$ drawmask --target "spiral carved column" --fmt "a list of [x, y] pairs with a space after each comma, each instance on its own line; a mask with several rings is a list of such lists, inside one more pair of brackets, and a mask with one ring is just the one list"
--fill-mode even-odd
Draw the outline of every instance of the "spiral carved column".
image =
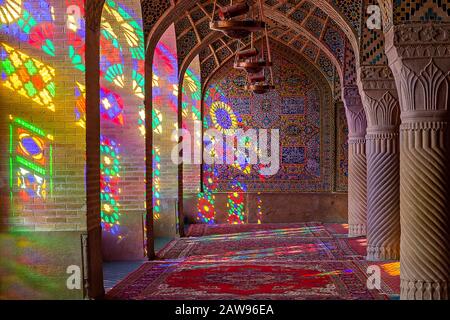
[[427, 25], [415, 24], [393, 26], [386, 34], [387, 53], [399, 93], [401, 109], [400, 148], [401, 172], [400, 176], [401, 250], [401, 298], [413, 300], [447, 300], [449, 296], [450, 264], [449, 176], [450, 154], [449, 142], [450, 132], [448, 126], [449, 115], [450, 61], [450, 24]]
[[400, 255], [400, 199], [399, 180], [400, 176], [399, 169], [399, 134], [400, 110], [394, 81], [389, 67], [382, 65], [378, 66], [367, 66], [360, 69], [361, 80], [360, 84], [367, 121], [366, 149], [367, 157], [367, 259], [373, 261], [398, 260]]
[[366, 181], [366, 144], [365, 140], [366, 126], [366, 118], [357, 86], [349, 86], [344, 88], [343, 93], [343, 98], [346, 109], [346, 113], [349, 130], [349, 159], [348, 168], [349, 172], [348, 185], [348, 204], [349, 236], [352, 237], [366, 235], [366, 218], [367, 204]]
[[348, 220], [349, 228], [349, 235], [350, 237], [366, 235], [366, 215], [367, 207], [366, 202], [367, 198], [366, 185], [366, 144], [364, 138], [350, 137], [349, 140], [349, 180], [348, 185], [349, 201], [349, 216]]
[[395, 260], [399, 260], [400, 242], [400, 210], [399, 177], [399, 151], [398, 144], [399, 136], [397, 132], [386, 132], [382, 133], [374, 133], [366, 135], [367, 151], [367, 173], [368, 177], [367, 186], [368, 191], [367, 238], [367, 259], [372, 261]]

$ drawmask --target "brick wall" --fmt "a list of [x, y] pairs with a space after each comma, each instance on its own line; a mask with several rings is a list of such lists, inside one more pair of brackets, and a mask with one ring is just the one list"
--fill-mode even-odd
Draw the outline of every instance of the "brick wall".
[[177, 234], [176, 221], [176, 205], [178, 193], [178, 166], [172, 162], [171, 153], [176, 144], [172, 139], [173, 130], [177, 128], [178, 115], [177, 117], [178, 101], [178, 70], [176, 48], [175, 31], [173, 26], [170, 26], [160, 40], [157, 46], [154, 57], [153, 64], [154, 81], [153, 86], [153, 110], [157, 115], [154, 120], [153, 128], [154, 132], [153, 137], [153, 146], [155, 151], [158, 155], [154, 159], [154, 174], [156, 174], [154, 181], [154, 229], [155, 237], [171, 237]]
[[187, 195], [190, 194], [197, 194], [200, 190], [200, 165], [194, 163], [194, 148], [201, 148], [201, 144], [199, 139], [196, 140], [196, 135], [201, 137], [201, 132], [195, 132], [195, 121], [201, 124], [201, 89], [200, 68], [199, 57], [197, 56], [191, 63], [184, 76], [183, 87], [183, 99], [182, 103], [183, 109], [183, 128], [189, 131], [191, 142], [191, 151], [190, 156], [191, 160], [191, 164], [183, 164], [183, 193]]
[[[10, 239], [26, 238], [23, 233], [19, 236], [18, 232], [43, 232], [68, 231], [74, 233], [64, 244], [67, 249], [59, 251], [58, 260], [49, 249], [43, 257], [40, 263], [49, 267], [60, 261], [70, 260], [71, 264], [81, 265], [81, 242], [79, 233], [86, 231], [85, 161], [85, 129], [81, 127], [75, 113], [77, 98], [74, 94], [78, 84], [84, 86], [84, 61], [80, 58], [84, 49], [84, 10], [82, 1], [29, 0], [22, 3], [17, 15], [8, 10], [8, 19], [1, 24], [0, 33], [1, 66], [0, 105], [0, 169], [2, 196], [0, 205], [4, 236]], [[80, 296], [81, 290], [72, 292], [64, 292], [64, 296]], [[43, 288], [38, 285], [34, 289], [38, 291]], [[49, 243], [44, 241], [42, 245], [49, 247]], [[9, 246], [3, 240], [1, 246]], [[24, 265], [25, 270], [32, 267]], [[66, 272], [64, 267], [59, 272]]]
[[[30, 6], [40, 8], [32, 13], [36, 22], [29, 34], [19, 28], [16, 20], [2, 26], [1, 35], [3, 64], [0, 97], [2, 101], [0, 105], [2, 134], [2, 177], [9, 177], [12, 168], [11, 206], [7, 221], [9, 225], [17, 230], [49, 231], [54, 230], [81, 230], [85, 228], [84, 218], [85, 188], [84, 183], [85, 130], [77, 125], [74, 110], [76, 102], [74, 91], [77, 83], [84, 84], [84, 74], [76, 68], [68, 55], [69, 49], [67, 26], [66, 4], [59, 1], [49, 1], [41, 5], [42, 1], [26, 1]], [[46, 171], [40, 178], [45, 178], [47, 191], [45, 196], [40, 193], [28, 196], [18, 185], [18, 175], [21, 168], [37, 175], [41, 169], [33, 170], [35, 164]], [[43, 161], [39, 162], [19, 151], [19, 131], [42, 140], [44, 144]], [[54, 46], [54, 56], [48, 54], [37, 45], [33, 38], [42, 24], [51, 25], [53, 30], [46, 40]], [[43, 81], [39, 73], [39, 69], [44, 75], [47, 84], [55, 83], [55, 94], [47, 102], [40, 98], [31, 99], [39, 95], [33, 92]], [[34, 165], [22, 165], [15, 160], [18, 155]], [[12, 153], [9, 152], [10, 131], [12, 125]], [[10, 155], [13, 161], [11, 169], [9, 165]], [[23, 84], [29, 87], [28, 94]], [[22, 13], [26, 10], [23, 4]], [[35, 84], [32, 88], [30, 81]], [[36, 134], [40, 130], [43, 134]]]
[[[24, 0], [18, 14], [10, 11], [0, 30], [1, 63], [0, 110], [0, 142], [1, 228], [2, 234], [0, 243], [2, 250], [13, 243], [36, 238], [49, 240], [38, 243], [45, 254], [39, 264], [40, 268], [56, 269], [58, 273], [47, 282], [58, 281], [55, 285], [59, 291], [49, 293], [39, 284], [34, 288], [40, 297], [81, 297], [84, 290], [65, 292], [65, 284], [58, 283], [66, 278], [65, 267], [67, 263], [82, 266], [82, 234], [86, 234], [86, 118], [86, 79], [85, 53], [93, 55], [95, 47], [85, 45], [84, 0]], [[143, 35], [139, 35], [138, 41], [127, 41], [118, 21], [112, 18], [110, 13], [107, 26], [117, 37], [116, 45], [120, 46], [123, 54], [120, 61], [123, 71], [123, 78], [117, 78], [117, 73], [104, 71], [101, 83], [108, 91], [121, 96], [123, 104], [123, 124], [118, 124], [103, 115], [101, 123], [101, 134], [117, 143], [120, 154], [120, 173], [118, 201], [120, 205], [120, 232], [114, 235], [104, 229], [103, 254], [105, 260], [143, 258], [144, 175], [144, 155], [143, 120], [139, 113], [143, 100], [143, 95], [139, 93], [139, 87], [144, 87], [138, 75], [143, 73]], [[116, 9], [120, 6], [125, 9], [127, 22], [141, 32], [140, 3], [136, 0], [127, 0], [119, 2], [108, 1], [109, 6]], [[12, 261], [20, 259], [18, 251], [14, 251], [3, 261], [10, 261], [0, 266], [2, 275], [11, 273]], [[103, 54], [110, 55], [113, 38], [103, 35]], [[68, 239], [59, 245], [57, 252], [50, 248], [62, 237]], [[123, 79], [123, 89], [112, 84]], [[17, 283], [22, 284], [21, 279], [16, 279]], [[31, 265], [25, 268], [33, 269]]]
[[[108, 178], [107, 168], [112, 168], [104, 161], [111, 161], [115, 157], [102, 151], [100, 160], [104, 166], [102, 182], [104, 197], [115, 197], [115, 205], [108, 199], [102, 198], [103, 259], [108, 260], [139, 259], [144, 257], [143, 222], [145, 211], [145, 144], [142, 120], [140, 113], [143, 109], [144, 102], [143, 85], [138, 81], [143, 79], [144, 73], [144, 41], [142, 27], [142, 21], [139, 0], [123, 0], [113, 2], [107, 1], [103, 10], [101, 30], [100, 90], [101, 133], [104, 144], [117, 145], [118, 174], [110, 174]], [[126, 12], [122, 16], [123, 20], [116, 18], [118, 12]], [[125, 20], [129, 27], [125, 29], [123, 24]], [[113, 180], [108, 183], [107, 178]]]

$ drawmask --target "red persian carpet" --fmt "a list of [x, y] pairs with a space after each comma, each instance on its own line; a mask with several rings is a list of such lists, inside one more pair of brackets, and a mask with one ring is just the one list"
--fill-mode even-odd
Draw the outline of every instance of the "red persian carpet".
[[334, 236], [338, 236], [336, 237], [343, 236], [347, 236], [348, 234], [348, 224], [327, 223], [326, 223], [325, 222], [324, 226], [327, 231]]
[[[298, 224], [196, 225], [190, 226], [189, 233], [190, 237], [178, 239], [171, 242], [156, 255], [159, 260], [146, 263], [140, 268], [132, 273], [107, 293], [107, 299], [181, 300], [186, 299], [279, 299], [286, 300], [325, 299], [387, 299], [392, 295], [398, 295], [400, 290], [399, 269], [398, 262], [386, 263], [372, 263], [365, 261], [366, 249], [366, 241], [365, 237], [351, 238], [345, 237], [345, 226], [336, 224], [303, 223]], [[372, 290], [367, 289], [368, 269], [372, 265], [379, 266], [381, 273], [381, 288]]]
[[366, 286], [366, 276], [353, 261], [313, 261], [306, 263], [298, 262], [215, 262], [209, 263], [177, 261], [165, 262], [150, 262], [146, 263], [106, 294], [109, 299], [168, 300], [192, 300], [196, 299], [209, 300], [229, 299], [238, 300], [242, 299], [321, 300], [331, 299], [336, 300], [372, 300], [387, 299], [387, 296], [376, 290], [368, 290]]
[[272, 224], [274, 223], [266, 224], [238, 224], [240, 225], [224, 224], [211, 225], [205, 224], [196, 224], [190, 225], [187, 234], [188, 237], [212, 236], [217, 236], [235, 234], [251, 236], [256, 234], [283, 235], [308, 237], [306, 236], [315, 237], [331, 237], [332, 235], [325, 228], [323, 224], [316, 222], [310, 222], [308, 223], [288, 223]]
[[[209, 236], [196, 238], [186, 238], [173, 241], [158, 253], [158, 259], [182, 259], [192, 261], [223, 261], [252, 260], [256, 261], [267, 260], [283, 260], [287, 261], [294, 260], [310, 261], [317, 260], [331, 260], [364, 259], [365, 249], [353, 246], [351, 240], [345, 239], [322, 238], [286, 236], [260, 236], [256, 234], [253, 236], [248, 236], [240, 237], [236, 235], [218, 238]], [[220, 241], [221, 245], [217, 246], [217, 241]]]

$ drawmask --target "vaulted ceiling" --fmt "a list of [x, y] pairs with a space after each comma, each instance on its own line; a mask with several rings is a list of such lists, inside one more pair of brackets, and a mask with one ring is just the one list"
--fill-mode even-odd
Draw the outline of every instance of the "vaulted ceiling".
[[[374, 34], [366, 28], [361, 27], [367, 16], [362, 7], [373, 4], [380, 5], [385, 28], [398, 24], [409, 22], [419, 22], [446, 19], [450, 13], [450, 7], [446, 1], [415, 1], [413, 6], [408, 0], [365, 0], [361, 1], [351, 0], [263, 0], [266, 16], [277, 22], [276, 27], [281, 34], [275, 36], [295, 48], [319, 63], [324, 55], [332, 62], [344, 83], [353, 83], [355, 76], [354, 67], [360, 60], [361, 39], [370, 46], [367, 53], [362, 49], [361, 58], [369, 63], [379, 63], [382, 46], [382, 34]], [[220, 37], [209, 30], [208, 20], [213, 8], [213, 0], [141, 0], [144, 30], [148, 43], [148, 48], [151, 53], [158, 40], [167, 28], [175, 22], [177, 26], [178, 43], [181, 71], [196, 54], [207, 47], [211, 53], [204, 52], [206, 67], [213, 70], [220, 66], [226, 55], [233, 55], [233, 44], [226, 39], [210, 47], [212, 43]], [[231, 0], [218, 0], [218, 5], [226, 5]], [[103, 1], [86, 1], [91, 7], [93, 3], [99, 3]], [[283, 33], [283, 27], [290, 30]]]
[[[332, 17], [317, 6], [320, 1], [321, 5], [325, 1], [303, 0], [264, 0], [264, 7], [269, 29], [270, 37], [304, 56], [318, 68], [331, 84], [334, 80], [337, 73], [342, 80], [347, 49], [352, 51], [352, 47], [343, 30]], [[211, 30], [209, 26], [214, 2], [210, 0], [196, 1], [175, 20], [175, 24], [180, 72], [184, 71], [195, 56], [199, 54], [201, 63], [202, 77], [203, 81], [207, 80], [229, 59], [234, 55], [237, 47], [237, 41], [229, 38], [220, 33]], [[344, 1], [332, 0], [329, 5], [333, 4], [348, 14], [344, 18], [340, 17], [341, 25], [345, 20], [346, 32], [351, 34], [351, 39], [356, 39], [356, 34], [359, 34], [359, 21], [360, 3], [356, 1]], [[222, 6], [228, 4], [230, 0], [218, 0], [217, 4]], [[335, 14], [338, 10], [333, 6]]]

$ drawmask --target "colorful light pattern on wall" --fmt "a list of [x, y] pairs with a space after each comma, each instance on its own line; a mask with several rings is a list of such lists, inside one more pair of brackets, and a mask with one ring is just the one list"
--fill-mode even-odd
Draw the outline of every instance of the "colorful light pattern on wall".
[[[200, 111], [201, 109], [201, 98], [200, 63], [198, 55], [191, 62], [184, 75], [182, 89], [182, 128], [188, 131], [194, 140], [191, 146], [197, 148], [196, 150], [201, 150], [202, 144], [202, 136], [201, 127], [199, 126], [201, 117]], [[191, 164], [183, 163], [183, 190], [184, 194], [191, 194], [200, 192], [201, 188], [200, 174], [201, 170], [199, 164]], [[184, 150], [184, 156], [189, 156], [189, 159], [194, 159], [197, 155], [191, 147], [189, 155], [186, 154], [187, 150]]]
[[120, 160], [119, 147], [115, 141], [100, 135], [100, 152], [101, 162], [100, 166], [101, 174], [101, 178], [100, 182], [101, 188], [101, 192], [100, 196], [101, 202], [101, 215], [102, 229], [115, 235], [118, 235], [120, 224], [120, 209], [119, 198], [121, 190], [119, 185], [120, 181], [120, 177], [121, 165]]
[[116, 93], [106, 88], [102, 87], [100, 90], [100, 112], [103, 119], [111, 121], [115, 124], [122, 125], [124, 124], [124, 114], [123, 116], [124, 108], [124, 104], [122, 98]]
[[104, 78], [104, 79], [120, 88], [124, 88], [125, 83], [125, 79], [124, 72], [123, 64], [114, 64], [110, 65], [109, 63], [104, 63], [103, 65], [105, 69]]
[[10, 168], [10, 190], [11, 200], [13, 200], [14, 194], [18, 194], [22, 201], [39, 200], [46, 200], [49, 194], [51, 195], [53, 191], [53, 136], [44, 132], [43, 130], [28, 122], [20, 118], [10, 116], [10, 146], [9, 150], [10, 158], [9, 164]]
[[32, 100], [38, 104], [47, 108], [52, 111], [55, 111], [54, 98], [56, 94], [56, 89], [54, 80], [55, 76], [55, 69], [51, 67], [4, 43], [2, 43], [0, 49], [1, 75], [3, 82], [3, 86], [23, 96]]
[[55, 57], [56, 55], [56, 51], [55, 46], [52, 40], [54, 36], [54, 25], [51, 23], [42, 23], [34, 28], [30, 35], [30, 41], [29, 39], [30, 44], [37, 48], [40, 48], [42, 51], [50, 56]]
[[162, 120], [163, 122], [162, 113], [157, 109], [153, 108], [152, 111], [152, 125], [154, 133], [158, 134], [162, 134]]
[[[166, 228], [173, 223], [176, 224], [168, 214], [167, 209], [162, 211], [162, 194], [164, 193], [168, 198], [172, 198], [176, 193], [172, 186], [176, 185], [177, 173], [176, 167], [168, 160], [163, 162], [160, 160], [170, 158], [171, 149], [166, 146], [177, 123], [178, 97], [178, 61], [175, 49], [175, 33], [173, 28], [169, 28], [158, 43], [155, 49], [152, 67], [152, 117], [153, 139], [153, 207], [154, 220], [161, 224], [156, 225], [155, 230], [164, 223], [167, 223]], [[143, 64], [137, 66], [138, 74], [144, 75]], [[165, 174], [161, 175], [162, 170]]]
[[132, 86], [134, 94], [140, 98], [144, 99], [144, 61], [145, 57], [144, 48], [144, 37], [141, 25], [134, 12], [120, 3], [115, 1], [110, 0], [105, 2], [101, 23], [102, 46], [107, 55], [102, 55], [102, 70], [105, 80], [121, 88], [125, 86], [124, 63], [124, 52], [122, 44], [126, 44], [132, 59], [133, 66], [132, 75]]
[[216, 189], [215, 177], [216, 173], [213, 166], [211, 166], [204, 164], [203, 191], [198, 194], [198, 202], [197, 206], [198, 210], [197, 220], [203, 223], [211, 224], [215, 224], [215, 217], [216, 213], [215, 206], [215, 197], [214, 193]]
[[184, 76], [182, 94], [183, 92], [183, 114], [184, 118], [188, 117], [189, 113], [191, 113], [191, 120], [200, 120], [201, 116], [200, 112], [201, 98], [201, 83], [198, 75], [193, 68], [188, 68]]
[[67, 50], [68, 55], [73, 66], [77, 71], [85, 72], [85, 21], [83, 17], [85, 16], [85, 9], [84, 0], [66, 0], [66, 7], [67, 21], [66, 26], [67, 34], [67, 41], [68, 45]]
[[144, 36], [142, 28], [140, 24], [135, 17], [137, 15], [131, 10], [118, 2], [111, 0], [107, 0], [104, 7], [103, 16], [107, 19], [115, 19], [118, 23], [114, 25], [120, 26], [119, 30], [115, 30], [117, 34], [121, 34], [125, 39], [128, 46], [133, 59], [143, 60], [145, 58], [144, 45], [143, 47], [144, 40]]
[[153, 193], [153, 216], [155, 220], [159, 220], [161, 213], [161, 182], [160, 178], [161, 174], [161, 152], [159, 147], [154, 146], [152, 151], [153, 159], [153, 187], [152, 185]]
[[230, 106], [224, 102], [220, 101], [216, 101], [211, 105], [210, 110], [210, 116], [213, 124], [216, 129], [223, 133], [227, 135], [231, 135], [235, 132], [238, 127], [238, 124], [240, 120], [236, 115]]
[[16, 22], [20, 17], [22, 12], [22, 0], [7, 0], [0, 4], [0, 22], [3, 24], [8, 24]]
[[258, 192], [256, 197], [257, 199], [257, 223], [260, 224], [262, 223], [263, 213], [262, 208], [263, 202], [261, 198], [261, 192]]
[[50, 5], [48, 1], [42, 0], [37, 1], [25, 0], [2, 0], [0, 4], [0, 21], [2, 25], [2, 31], [12, 37], [16, 38], [22, 42], [27, 42], [34, 47], [41, 50], [46, 54], [53, 57], [56, 55], [56, 49], [54, 43], [54, 22], [55, 20], [54, 7]]
[[145, 137], [146, 130], [145, 125], [145, 106], [141, 105], [142, 106], [138, 106], [139, 112], [138, 124], [138, 128], [139, 132], [142, 137]]
[[[214, 128], [226, 135], [232, 135], [240, 128], [246, 130], [243, 120], [238, 112], [232, 109], [227, 98], [220, 88], [212, 85], [205, 94], [205, 104], [209, 112], [205, 115], [203, 123], [204, 129]], [[235, 178], [230, 184], [229, 188], [230, 192], [227, 192], [227, 222], [231, 224], [241, 224], [246, 223], [245, 216], [245, 203], [244, 199], [247, 189], [247, 185]], [[198, 195], [199, 201], [198, 211], [199, 221], [210, 223], [215, 223], [214, 219], [210, 217], [204, 220], [205, 212], [200, 204], [204, 202], [203, 198], [215, 199], [214, 193], [218, 191], [219, 173], [217, 165], [212, 166], [203, 164], [203, 171], [204, 175], [203, 184], [204, 191]], [[242, 175], [247, 175], [251, 173], [253, 168], [249, 163], [248, 156], [244, 153], [240, 153], [238, 149], [235, 153], [235, 163], [229, 166]], [[206, 141], [205, 146], [209, 145], [209, 143], [216, 143], [213, 141]], [[214, 147], [210, 149], [214, 154]], [[217, 210], [210, 210], [216, 213]]]
[[[141, 137], [145, 136], [144, 85], [143, 71], [144, 61], [144, 41], [142, 27], [142, 22], [137, 13], [130, 9], [120, 1], [107, 0], [104, 5], [101, 19], [100, 40], [101, 59], [100, 64], [101, 87], [100, 92], [100, 110], [102, 122], [101, 131], [105, 141], [115, 142], [116, 148], [119, 143], [125, 147], [131, 137], [121, 135], [122, 130], [128, 131], [131, 124], [126, 123], [125, 115], [131, 119], [137, 119], [136, 127]], [[114, 213], [108, 216], [109, 221], [104, 221], [104, 230], [122, 239], [124, 230], [131, 226], [121, 226], [120, 221], [121, 212], [115, 215]], [[114, 178], [114, 184], [112, 190], [120, 190], [123, 182], [122, 177], [119, 175]], [[119, 161], [126, 164], [134, 155], [127, 154]], [[102, 179], [108, 179], [107, 173]], [[141, 199], [145, 199], [144, 193]], [[137, 160], [133, 159], [133, 164]]]
[[75, 92], [76, 102], [75, 108], [76, 120], [77, 125], [78, 125], [83, 128], [86, 128], [86, 90], [85, 85], [82, 84], [78, 82], [76, 82]]
[[[129, 149], [129, 144], [140, 143], [144, 151], [144, 140], [140, 138], [145, 136], [144, 79], [144, 40], [139, 7], [139, 2], [105, 0], [100, 25], [100, 98], [101, 130], [103, 137], [123, 146], [121, 161], [123, 166], [128, 166], [132, 162], [134, 166], [138, 161], [142, 160], [142, 167], [145, 160], [145, 153], [138, 155], [139, 151]], [[114, 221], [109, 222], [114, 232], [110, 232], [106, 223], [104, 230], [124, 240], [126, 234], [132, 230], [138, 232], [129, 218], [121, 220], [123, 225]], [[128, 212], [129, 204], [124, 201], [134, 186], [127, 183], [128, 189], [122, 195], [122, 213]], [[128, 179], [126, 171], [123, 178], [119, 176], [114, 179], [118, 189], [125, 186], [123, 181]], [[138, 196], [145, 204], [145, 192]], [[140, 135], [134, 136], [135, 127]], [[132, 210], [136, 210], [135, 203]], [[114, 216], [108, 219], [113, 220]]]
[[[334, 140], [328, 138], [333, 132], [334, 111], [330, 108], [331, 98], [329, 87], [320, 79], [311, 77], [306, 66], [297, 62], [280, 50], [274, 57], [279, 63], [274, 64], [275, 81], [278, 85], [276, 89], [266, 94], [250, 96], [244, 88], [242, 72], [232, 69], [232, 60], [218, 72], [205, 93], [204, 124], [224, 132], [233, 133], [232, 126], [245, 130], [252, 128], [278, 129], [280, 138], [280, 168], [271, 178], [262, 178], [260, 170], [262, 165], [247, 166], [244, 155], [237, 155], [239, 161], [233, 165], [216, 163], [219, 173], [218, 191], [229, 192], [233, 180], [238, 177], [245, 182], [249, 191], [270, 191], [327, 192], [333, 188], [332, 182], [335, 171], [332, 154]], [[234, 125], [233, 112], [238, 120]]]
[[231, 188], [232, 192], [228, 193], [227, 199], [228, 215], [227, 220], [229, 224], [241, 224], [245, 223], [244, 219], [245, 217], [244, 198], [244, 194], [246, 191], [246, 187], [242, 184], [236, 180], [232, 184]]
[[132, 85], [134, 94], [139, 98], [144, 99], [145, 97], [145, 87], [144, 66], [144, 60], [134, 60], [133, 62], [132, 79]]
[[[198, 194], [198, 215], [197, 219], [202, 223], [215, 224], [216, 208], [215, 209], [216, 201], [215, 193], [217, 190], [217, 178], [218, 172], [216, 167], [212, 165], [203, 164], [203, 176], [202, 187], [203, 191]], [[205, 100], [205, 104], [211, 105], [215, 101], [220, 101], [225, 100], [225, 96], [220, 94], [222, 93], [210, 90], [206, 92]], [[203, 128], [205, 130], [214, 127], [211, 121], [208, 121], [209, 117], [204, 117]]]

